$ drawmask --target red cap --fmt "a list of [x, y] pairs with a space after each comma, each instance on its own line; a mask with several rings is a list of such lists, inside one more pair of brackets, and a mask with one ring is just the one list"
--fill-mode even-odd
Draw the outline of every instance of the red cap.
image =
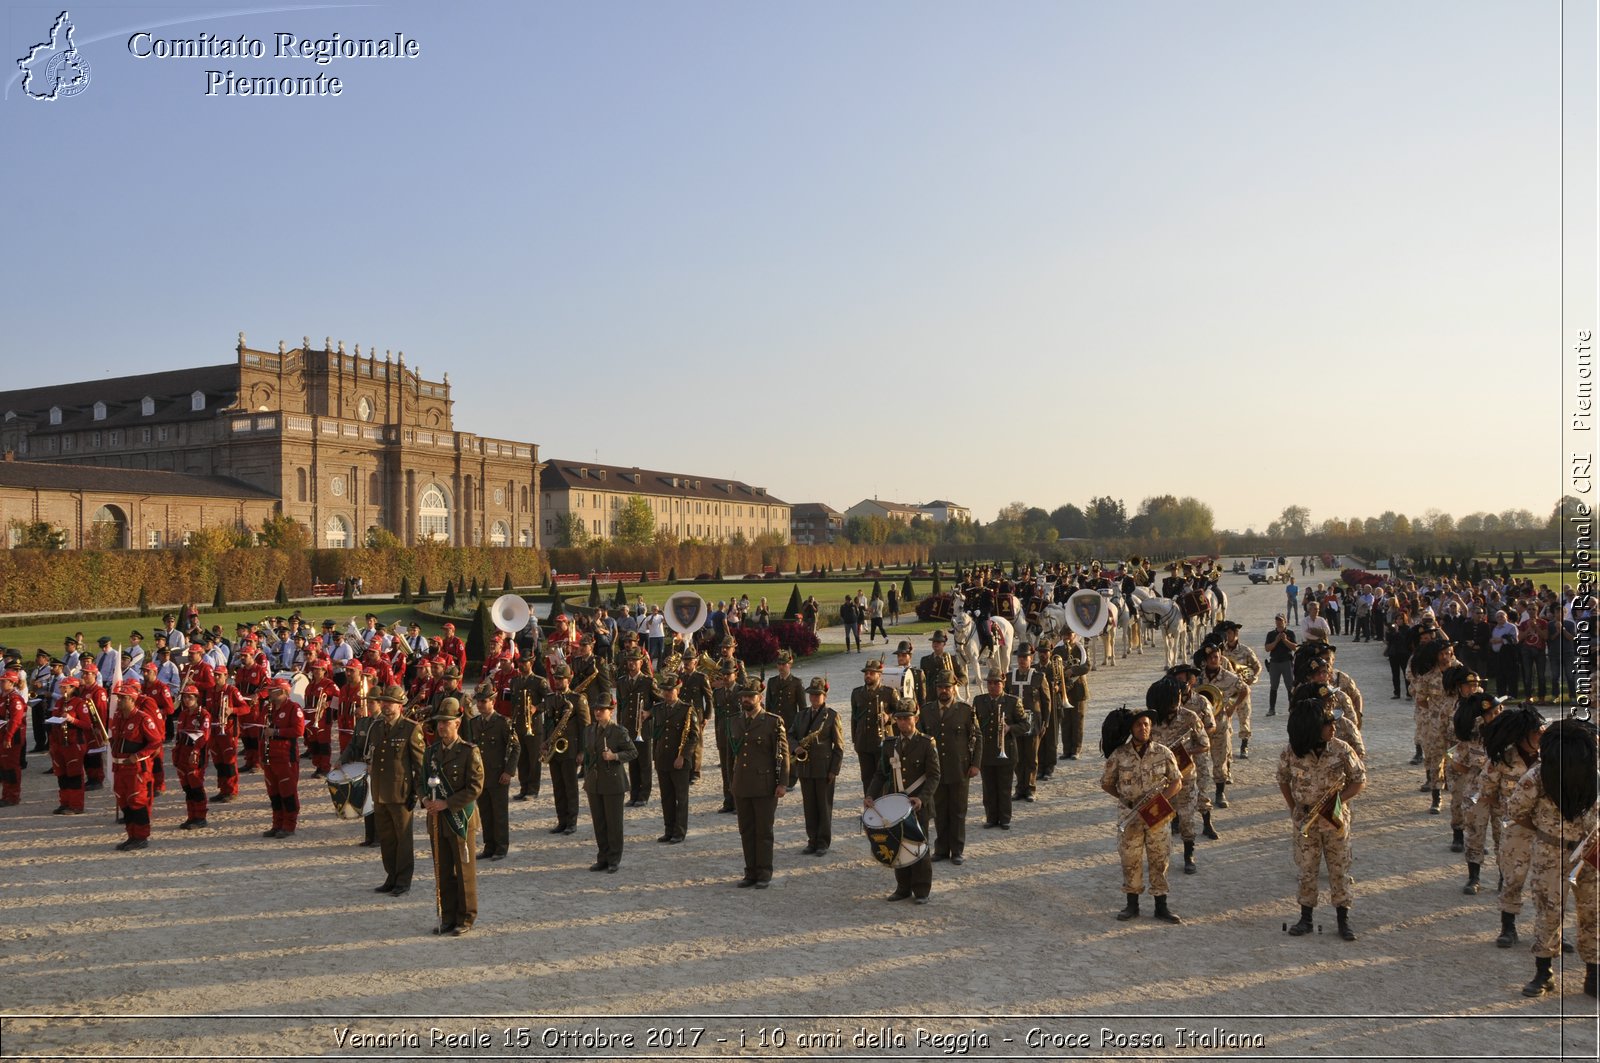
[[19, 683], [22, 677], [18, 671], [9, 669], [0, 673], [0, 678], [15, 683]]
[[199, 688], [194, 684], [190, 683], [183, 686], [180, 691], [180, 696], [192, 694], [198, 696], [201, 694]]
[[326, 669], [329, 665], [327, 661], [320, 658], [312, 660], [309, 664], [310, 669]]
[[202, 646], [192, 642], [188, 647], [188, 652], [203, 654], [204, 650]]
[[143, 688], [139, 683], [125, 680], [115, 684], [111, 690], [112, 694], [119, 696], [137, 697], [143, 694]]
[[443, 623], [443, 630], [452, 632], [457, 629], [454, 624], [450, 622]]

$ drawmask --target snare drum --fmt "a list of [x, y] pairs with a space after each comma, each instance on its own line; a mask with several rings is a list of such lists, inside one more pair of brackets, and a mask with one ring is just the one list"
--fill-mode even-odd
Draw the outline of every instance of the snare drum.
[[354, 761], [329, 770], [325, 779], [337, 815], [342, 819], [355, 820], [372, 813], [374, 808], [369, 786], [367, 763]]
[[896, 793], [876, 798], [872, 807], [863, 810], [861, 820], [873, 858], [888, 867], [897, 868], [907, 867], [929, 856], [931, 850], [923, 827], [907, 795]]

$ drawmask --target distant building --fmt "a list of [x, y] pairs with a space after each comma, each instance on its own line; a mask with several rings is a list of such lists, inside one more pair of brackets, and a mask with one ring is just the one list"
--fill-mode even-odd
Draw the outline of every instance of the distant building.
[[874, 516], [909, 524], [917, 517], [927, 515], [917, 506], [872, 499], [865, 499], [845, 511], [844, 515], [846, 519], [856, 517], [865, 518]]
[[920, 505], [916, 507], [922, 515], [938, 523], [947, 523], [953, 521], [963, 521], [970, 522], [972, 518], [970, 509], [945, 500], [935, 500]]
[[[315, 547], [360, 546], [369, 527], [384, 528], [408, 545], [431, 540], [457, 545], [534, 546], [538, 525], [538, 449], [533, 443], [487, 438], [455, 429], [450, 380], [428, 381], [405, 365], [404, 355], [346, 354], [343, 340], [315, 350], [308, 339], [292, 350], [280, 341], [275, 352], [248, 348], [241, 332], [233, 360], [224, 364], [13, 390], [0, 395], [0, 448], [30, 462], [121, 470], [131, 484], [145, 470], [247, 484], [275, 499], [280, 511], [308, 526]], [[158, 529], [129, 513], [129, 546], [147, 547]], [[162, 545], [179, 530], [167, 523]]]
[[842, 534], [845, 520], [845, 516], [824, 503], [798, 503], [791, 506], [790, 541], [798, 545], [810, 545], [833, 544]]
[[538, 545], [547, 548], [560, 545], [562, 523], [570, 515], [582, 521], [586, 533], [595, 540], [615, 537], [620, 513], [630, 496], [639, 495], [649, 503], [657, 529], [664, 529], [675, 538], [725, 542], [739, 535], [751, 541], [764, 534], [777, 534], [783, 542], [789, 541], [791, 514], [789, 505], [767, 494], [767, 489], [732, 480], [552, 458], [543, 467], [540, 479], [540, 503], [542, 518]]

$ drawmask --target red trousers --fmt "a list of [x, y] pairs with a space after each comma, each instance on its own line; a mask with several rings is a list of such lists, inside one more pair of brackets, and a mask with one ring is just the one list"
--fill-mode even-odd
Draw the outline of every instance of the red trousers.
[[298, 790], [300, 773], [298, 741], [290, 737], [267, 741], [266, 755], [263, 766], [263, 774], [273, 814], [273, 829], [291, 833], [295, 831], [299, 809]]
[[151, 834], [153, 774], [148, 760], [137, 760], [132, 762], [113, 764], [113, 786], [118, 807], [122, 814], [127, 834], [130, 839], [147, 839]]
[[187, 819], [192, 820], [206, 820], [208, 813], [208, 802], [205, 784], [206, 746], [197, 745], [186, 739], [181, 739], [174, 749], [174, 767], [185, 796]]
[[222, 731], [213, 734], [210, 740], [210, 752], [216, 768], [218, 788], [218, 797], [237, 795], [239, 791], [237, 759], [237, 739], [235, 735]]
[[24, 748], [24, 741], [20, 731], [15, 740], [0, 748], [0, 801], [17, 804], [21, 799], [21, 765]]
[[70, 810], [80, 812], [84, 811], [85, 793], [85, 750], [83, 746], [57, 743], [51, 745], [51, 760], [58, 787], [58, 805]]

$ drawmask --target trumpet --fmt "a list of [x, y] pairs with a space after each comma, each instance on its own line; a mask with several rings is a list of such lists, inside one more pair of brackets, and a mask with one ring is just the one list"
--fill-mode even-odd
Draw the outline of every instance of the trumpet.
[[[1309, 812], [1306, 817], [1298, 832], [1299, 837], [1304, 838], [1309, 837], [1311, 829], [1321, 814], [1324, 806], [1341, 792], [1345, 785], [1342, 781], [1330, 787], [1315, 803], [1309, 805]], [[1328, 817], [1336, 826], [1343, 827], [1342, 820], [1336, 821]]]

